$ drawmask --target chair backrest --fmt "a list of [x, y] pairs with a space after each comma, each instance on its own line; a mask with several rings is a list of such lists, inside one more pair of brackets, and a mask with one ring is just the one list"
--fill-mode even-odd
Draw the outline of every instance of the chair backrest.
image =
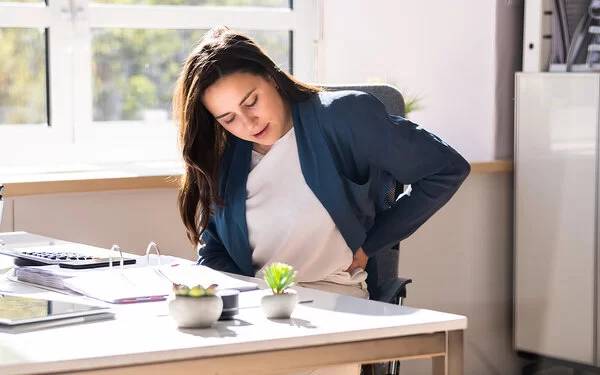
[[388, 114], [405, 117], [405, 104], [403, 96], [397, 88], [388, 84], [355, 84], [353, 85], [317, 85], [329, 91], [350, 90], [356, 90], [370, 93], [380, 100], [385, 106]]
[[[405, 116], [405, 103], [402, 95], [396, 87], [385, 84], [356, 84], [354, 85], [318, 85], [328, 91], [355, 90], [366, 92], [372, 94], [382, 102], [390, 115]], [[399, 246], [394, 246], [394, 248], [380, 250], [375, 257], [375, 262], [369, 262], [367, 271], [370, 277], [367, 281], [372, 298], [377, 299], [377, 287], [384, 281], [398, 276]], [[402, 193], [403, 185], [396, 183], [386, 195], [386, 201], [390, 204]], [[374, 269], [376, 273], [376, 278], [371, 274]]]

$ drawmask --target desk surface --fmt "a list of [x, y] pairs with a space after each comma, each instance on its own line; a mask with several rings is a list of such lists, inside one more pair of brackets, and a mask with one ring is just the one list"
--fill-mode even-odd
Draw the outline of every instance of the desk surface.
[[[294, 312], [291, 319], [273, 320], [266, 319], [259, 308], [241, 309], [235, 320], [218, 322], [212, 329], [178, 329], [167, 313], [167, 304], [163, 302], [115, 306], [117, 317], [113, 320], [66, 326], [25, 333], [0, 333], [0, 374], [46, 373], [68, 371], [77, 371], [109, 367], [116, 367], [261, 352], [283, 349], [335, 344], [466, 329], [467, 324], [466, 317], [428, 310], [391, 305], [302, 288], [298, 288], [299, 294], [312, 297], [313, 302], [300, 304]], [[47, 297], [51, 294], [67, 300], [80, 298], [61, 295], [6, 280], [0, 282], [0, 292], [27, 294], [32, 296]]]

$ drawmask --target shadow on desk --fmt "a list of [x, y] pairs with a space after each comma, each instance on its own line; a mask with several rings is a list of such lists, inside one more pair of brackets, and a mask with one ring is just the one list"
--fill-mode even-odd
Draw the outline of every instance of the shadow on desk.
[[[249, 326], [253, 324], [241, 319], [231, 319], [233, 320], [218, 321], [212, 328], [178, 328], [179, 332], [199, 337], [210, 338], [237, 337], [236, 332], [228, 327], [234, 327]], [[276, 324], [284, 324], [289, 326], [313, 329], [318, 327], [307, 320], [292, 317], [287, 319], [267, 319]]]
[[[311, 291], [299, 290], [299, 294], [304, 293], [309, 293], [313, 296], [313, 301], [305, 304], [303, 306], [325, 310], [334, 310], [338, 312], [347, 313], [358, 315], [377, 316], [396, 316], [409, 315], [415, 313], [418, 309], [371, 300], [367, 303], [363, 303], [367, 300], [349, 296], [337, 295], [335, 299], [325, 295], [320, 298], [320, 294], [328, 293], [310, 289]], [[356, 307], [357, 303], [361, 303], [361, 310], [360, 314], [356, 314]]]
[[318, 327], [316, 326], [309, 321], [292, 317], [288, 319], [273, 319], [271, 318], [267, 319], [274, 323], [283, 324], [289, 325], [289, 326], [305, 328], [314, 329]]
[[233, 319], [229, 320], [218, 321], [213, 327], [209, 328], [177, 328], [180, 332], [191, 335], [200, 337], [209, 338], [237, 337], [237, 334], [232, 330], [228, 327], [237, 327], [248, 326], [253, 325], [248, 322], [241, 319]]

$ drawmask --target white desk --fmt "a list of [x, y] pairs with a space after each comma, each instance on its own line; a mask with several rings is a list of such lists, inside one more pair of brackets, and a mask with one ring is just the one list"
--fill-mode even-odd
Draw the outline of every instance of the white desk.
[[[421, 309], [415, 309], [331, 294], [298, 287], [299, 292], [309, 294], [315, 301], [299, 305], [290, 319], [267, 320], [258, 308], [242, 309], [236, 320], [219, 322], [211, 329], [178, 329], [169, 316], [164, 315], [166, 304], [161, 302], [118, 307], [117, 319], [16, 334], [0, 333], [0, 374], [38, 374], [65, 373], [99, 375], [110, 374], [274, 374], [348, 363], [380, 362], [384, 360], [433, 357], [433, 374], [463, 375], [463, 331], [467, 325], [466, 317]], [[7, 288], [40, 296], [49, 293], [35, 288], [12, 285], [5, 280], [0, 286], [0, 291]]]

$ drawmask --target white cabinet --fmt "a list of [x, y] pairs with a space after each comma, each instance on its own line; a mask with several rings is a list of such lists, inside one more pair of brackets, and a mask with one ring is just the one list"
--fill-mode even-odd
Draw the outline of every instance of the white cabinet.
[[598, 144], [600, 74], [520, 73], [516, 75], [515, 136], [515, 339], [516, 349], [555, 358], [598, 366], [599, 333], [598, 234], [599, 195]]

